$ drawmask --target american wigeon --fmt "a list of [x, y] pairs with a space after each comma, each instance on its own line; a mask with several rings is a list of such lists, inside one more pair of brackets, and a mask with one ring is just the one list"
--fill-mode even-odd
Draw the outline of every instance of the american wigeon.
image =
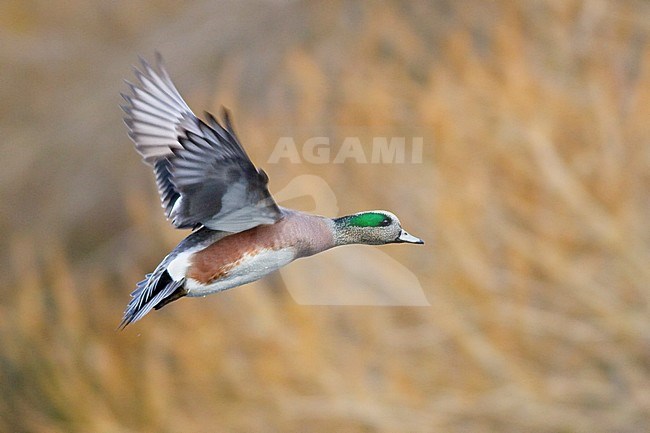
[[356, 244], [378, 245], [403, 242], [419, 244], [424, 242], [404, 231], [396, 215], [382, 210], [368, 211], [332, 219], [283, 208], [277, 205], [267, 189], [268, 176], [252, 163], [234, 132], [228, 113], [224, 112], [222, 123], [207, 112], [205, 121], [196, 117], [177, 91], [157, 54], [155, 68], [142, 59], [142, 71], [134, 68], [138, 83], [129, 85], [132, 95], [123, 95], [126, 102], [123, 108], [130, 137], [147, 164], [152, 165], [165, 214], [176, 228], [195, 229], [166, 256], [154, 271], [137, 284], [120, 325], [121, 329], [148, 313], [184, 296], [202, 296], [236, 287], [259, 279], [298, 258], [309, 256], [339, 245]]

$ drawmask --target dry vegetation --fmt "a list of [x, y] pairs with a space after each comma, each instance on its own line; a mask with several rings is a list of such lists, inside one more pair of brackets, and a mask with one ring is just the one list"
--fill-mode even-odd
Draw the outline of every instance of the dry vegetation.
[[[650, 195], [650, 7], [646, 1], [594, 1], [276, 2], [111, 3], [103, 2], [34, 3], [6, 0], [0, 6], [0, 127], [2, 134], [0, 241], [3, 276], [0, 309], [0, 430], [8, 432], [434, 432], [643, 432], [650, 426]], [[335, 192], [340, 213], [380, 207], [395, 210], [411, 232], [428, 240], [424, 248], [395, 246], [382, 249], [418, 276], [431, 307], [313, 306], [296, 304], [279, 276], [203, 300], [184, 299], [121, 332], [114, 331], [133, 285], [183, 236], [164, 221], [148, 169], [140, 164], [121, 125], [118, 94], [138, 52], [148, 57], [157, 48], [165, 55], [172, 76], [196, 112], [228, 105], [250, 154], [270, 173], [272, 191], [280, 190], [299, 174], [318, 174]], [[350, 127], [372, 134], [428, 132], [422, 165], [264, 164], [278, 136], [343, 135]], [[333, 280], [314, 278], [300, 269], [291, 279], [326, 291]], [[311, 259], [314, 266], [331, 266], [336, 255]], [[313, 202], [296, 200], [295, 205], [308, 209]]]

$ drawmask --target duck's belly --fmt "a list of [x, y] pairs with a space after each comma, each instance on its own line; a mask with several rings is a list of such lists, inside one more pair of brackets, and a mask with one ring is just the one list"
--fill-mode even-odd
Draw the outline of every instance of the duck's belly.
[[235, 265], [225, 271], [224, 275], [209, 283], [203, 283], [192, 278], [187, 278], [185, 288], [188, 292], [187, 296], [194, 297], [198, 297], [225, 290], [255, 281], [275, 271], [289, 263], [296, 258], [296, 251], [292, 248], [280, 250], [263, 250], [254, 255], [245, 255], [239, 259]]

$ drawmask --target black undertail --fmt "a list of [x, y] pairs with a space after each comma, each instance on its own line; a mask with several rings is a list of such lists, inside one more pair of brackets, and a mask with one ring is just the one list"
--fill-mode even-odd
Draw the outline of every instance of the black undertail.
[[155, 310], [159, 310], [160, 309], [166, 305], [183, 297], [187, 295], [188, 291], [183, 287], [178, 287], [172, 294], [166, 298], [162, 299], [154, 308]]

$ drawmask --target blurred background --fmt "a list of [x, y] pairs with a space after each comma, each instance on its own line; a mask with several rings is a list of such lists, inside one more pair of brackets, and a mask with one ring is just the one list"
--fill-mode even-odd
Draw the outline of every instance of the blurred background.
[[[18, 432], [644, 432], [650, 424], [650, 121], [650, 3], [642, 1], [546, 1], [207, 1], [55, 2], [4, 0], [0, 3], [0, 126], [1, 133], [0, 207], [0, 431]], [[430, 307], [300, 305], [290, 294], [289, 284], [311, 286], [326, 291], [344, 281], [352, 288], [369, 283], [338, 263], [337, 251], [303, 261], [304, 267], [227, 292], [202, 299], [183, 299], [120, 332], [115, 332], [132, 288], [187, 232], [174, 230], [164, 219], [151, 172], [140, 160], [127, 137], [119, 105], [138, 53], [151, 60], [156, 49], [164, 55], [170, 75], [196, 114], [230, 107], [241, 139], [254, 161], [269, 173], [271, 192], [280, 191], [299, 175], [317, 175], [334, 191], [339, 214], [380, 207], [397, 212], [408, 231], [426, 240], [424, 247], [388, 246], [380, 250], [418, 278]], [[312, 132], [337, 139], [352, 127], [375, 135], [425, 135], [421, 164], [318, 164], [266, 163], [277, 139], [295, 131], [297, 144]], [[389, 291], [396, 276], [383, 266], [372, 281]], [[286, 205], [310, 211], [316, 199], [298, 196]], [[364, 247], [345, 247], [364, 258]], [[332, 273], [315, 272], [330, 265]]]

